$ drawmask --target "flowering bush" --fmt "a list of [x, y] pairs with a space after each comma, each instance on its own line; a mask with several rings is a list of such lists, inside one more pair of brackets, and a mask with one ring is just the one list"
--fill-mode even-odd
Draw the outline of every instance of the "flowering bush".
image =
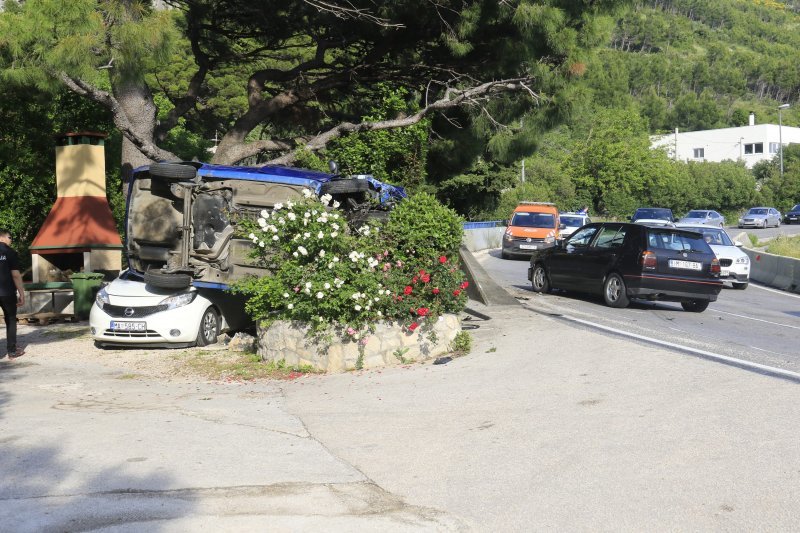
[[[287, 319], [307, 322], [318, 332], [334, 327], [340, 328], [354, 339], [366, 343], [370, 328], [379, 320], [398, 321], [413, 331], [442, 314], [461, 311], [466, 303], [466, 282], [457, 262], [457, 243], [437, 247], [439, 229], [430, 226], [415, 228], [413, 222], [404, 218], [401, 226], [426, 245], [410, 249], [405, 238], [401, 249], [396, 246], [398, 225], [393, 211], [386, 225], [362, 225], [357, 229], [351, 228], [328, 194], [318, 200], [311, 191], [306, 191], [304, 200], [275, 205], [272, 211], [263, 210], [256, 221], [243, 221], [238, 227], [254, 243], [254, 254], [260, 264], [272, 272], [270, 276], [250, 278], [238, 284], [235, 290], [250, 295], [246, 309], [256, 320]], [[423, 196], [420, 203], [413, 197], [402, 202], [408, 213], [416, 209], [422, 220], [430, 221], [430, 197]], [[445, 226], [460, 219], [454, 213], [438, 204], [433, 207]], [[392, 233], [385, 232], [384, 228], [394, 228]], [[417, 254], [418, 249], [424, 249], [424, 255]]]

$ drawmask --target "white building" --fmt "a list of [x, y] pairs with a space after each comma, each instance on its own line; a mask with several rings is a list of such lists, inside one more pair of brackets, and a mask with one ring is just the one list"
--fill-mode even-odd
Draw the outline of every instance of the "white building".
[[800, 143], [800, 128], [767, 124], [755, 125], [755, 116], [751, 112], [748, 126], [689, 132], [677, 132], [663, 135], [651, 136], [651, 148], [665, 147], [669, 156], [677, 160], [688, 161], [701, 161], [720, 162], [724, 160], [744, 161], [747, 168], [751, 168], [758, 162], [772, 159], [778, 155], [780, 142], [784, 145]]

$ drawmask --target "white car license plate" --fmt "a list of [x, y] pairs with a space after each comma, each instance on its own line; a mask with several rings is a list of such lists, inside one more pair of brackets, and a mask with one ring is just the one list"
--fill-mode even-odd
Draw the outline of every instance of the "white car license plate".
[[676, 260], [669, 260], [669, 266], [672, 268], [681, 269], [696, 270], [698, 271], [702, 269], [702, 263], [690, 261]]
[[537, 245], [525, 244], [520, 244], [520, 249], [536, 250], [537, 249]]
[[728, 269], [721, 269], [721, 276], [725, 277], [729, 276], [730, 272], [730, 270]]
[[140, 321], [142, 322], [115, 321], [111, 321], [110, 326], [111, 331], [146, 331], [146, 322]]

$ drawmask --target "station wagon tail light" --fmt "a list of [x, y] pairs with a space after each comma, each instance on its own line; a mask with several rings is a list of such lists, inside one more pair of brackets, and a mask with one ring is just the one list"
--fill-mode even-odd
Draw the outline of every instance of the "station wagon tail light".
[[718, 276], [720, 275], [721, 271], [720, 264], [718, 258], [716, 258], [716, 257], [712, 259], [710, 266], [710, 270], [711, 274]]
[[655, 270], [657, 266], [657, 258], [656, 254], [652, 251], [647, 250], [643, 251], [640, 258], [642, 267], [645, 270]]

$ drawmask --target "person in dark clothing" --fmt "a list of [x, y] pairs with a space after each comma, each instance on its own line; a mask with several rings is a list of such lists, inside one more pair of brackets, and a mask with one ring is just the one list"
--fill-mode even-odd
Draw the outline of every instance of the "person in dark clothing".
[[8, 230], [0, 229], [0, 305], [2, 309], [6, 326], [7, 348], [7, 353], [10, 358], [15, 358], [24, 354], [24, 349], [17, 346], [16, 323], [17, 307], [24, 305], [25, 295], [20, 272], [17, 253], [10, 247], [12, 238]]

